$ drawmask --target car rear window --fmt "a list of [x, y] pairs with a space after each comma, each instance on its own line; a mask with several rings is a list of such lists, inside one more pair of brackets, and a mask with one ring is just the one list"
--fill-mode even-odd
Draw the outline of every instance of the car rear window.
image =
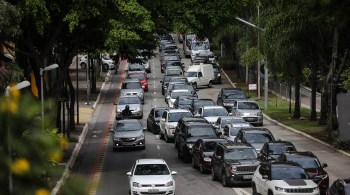
[[204, 109], [203, 116], [203, 117], [218, 116], [227, 116], [228, 114], [228, 113], [225, 108], [219, 108], [221, 109], [217, 108], [219, 109]]
[[238, 107], [238, 109], [254, 110], [255, 110], [259, 109], [259, 107], [257, 103], [253, 102], [239, 102]]
[[288, 161], [296, 162], [297, 163], [305, 169], [315, 169], [320, 167], [320, 163], [319, 162], [316, 158], [312, 157], [294, 157], [290, 156], [289, 158], [288, 156]]
[[208, 126], [193, 126], [195, 127], [190, 127], [188, 130], [188, 135], [189, 137], [193, 137], [210, 136], [215, 136], [215, 134], [212, 127]]
[[123, 83], [122, 88], [123, 89], [140, 89], [141, 87], [140, 83], [138, 82], [130, 82], [126, 83]]

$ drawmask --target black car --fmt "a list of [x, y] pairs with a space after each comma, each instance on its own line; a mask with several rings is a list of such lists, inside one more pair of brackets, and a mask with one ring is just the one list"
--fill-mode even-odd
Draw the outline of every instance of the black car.
[[213, 64], [214, 78], [214, 83], [217, 84], [221, 84], [222, 82], [222, 71], [221, 67], [215, 64]]
[[243, 128], [241, 129], [240, 129], [236, 136], [234, 140], [234, 142], [240, 142], [249, 144], [253, 146], [256, 150], [259, 153], [261, 149], [265, 143], [275, 141], [275, 139], [273, 135], [268, 129], [264, 128]]
[[209, 139], [203, 138], [205, 139], [198, 139], [194, 145], [193, 144], [192, 151], [193, 154], [192, 159], [192, 167], [195, 168], [199, 168], [200, 173], [204, 173], [212, 171], [211, 170], [211, 162], [215, 147], [217, 143], [227, 143], [228, 141], [224, 139]]
[[285, 152], [296, 151], [295, 145], [288, 141], [272, 141], [274, 142], [269, 142], [265, 143], [260, 151], [260, 153], [259, 158], [261, 162], [269, 162], [278, 160], [279, 155]]
[[211, 169], [212, 180], [216, 180], [221, 179], [222, 183], [224, 187], [228, 186], [232, 184], [250, 184], [254, 173], [260, 163], [258, 159], [258, 155], [255, 149], [249, 145], [250, 144], [229, 142], [225, 144], [218, 143], [215, 148], [211, 163], [212, 166]]
[[191, 111], [194, 116], [202, 106], [214, 106], [215, 104], [215, 102], [211, 99], [205, 99], [201, 98], [201, 99], [194, 100], [192, 103], [190, 111]]
[[174, 108], [179, 109], [188, 109], [188, 111], [191, 107], [192, 101], [198, 97], [194, 96], [180, 96], [178, 97], [177, 97], [174, 103]]
[[178, 153], [178, 158], [183, 159], [185, 163], [186, 162], [190, 162], [192, 158], [192, 147], [195, 142], [200, 138], [218, 138], [212, 125], [211, 124], [199, 123], [190, 123], [184, 125], [179, 129], [178, 136], [178, 149], [177, 147]]
[[175, 82], [171, 87], [170, 91], [169, 92], [171, 92], [173, 90], [181, 89], [185, 89], [189, 90], [192, 94], [193, 96], [198, 98], [198, 94], [197, 93], [198, 89], [196, 89], [189, 83], [179, 83]]
[[167, 109], [167, 107], [155, 107], [153, 108], [152, 108], [147, 118], [147, 130], [152, 132], [154, 134], [159, 133], [160, 129], [159, 124], [160, 119], [165, 109]]
[[241, 88], [222, 88], [218, 95], [217, 100], [217, 104], [226, 108], [228, 112], [231, 112], [233, 108], [236, 101], [237, 100], [247, 99], [250, 98], [246, 96]]
[[209, 123], [206, 119], [202, 117], [193, 116], [191, 117], [181, 117], [178, 122], [176, 128], [175, 126], [174, 139], [174, 144], [175, 148], [178, 148], [178, 142], [179, 136], [178, 138], [179, 129], [180, 129], [185, 125], [191, 123], [204, 123], [209, 124]]

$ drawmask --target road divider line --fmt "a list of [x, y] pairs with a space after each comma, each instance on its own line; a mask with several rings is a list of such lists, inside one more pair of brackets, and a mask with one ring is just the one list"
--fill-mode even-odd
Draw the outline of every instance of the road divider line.
[[157, 149], [160, 150], [160, 146], [158, 145], [157, 144]]

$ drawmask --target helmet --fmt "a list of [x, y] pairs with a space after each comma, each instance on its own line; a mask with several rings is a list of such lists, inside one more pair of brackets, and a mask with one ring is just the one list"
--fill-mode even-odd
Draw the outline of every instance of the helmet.
[[125, 109], [129, 109], [129, 105], [127, 105], [126, 104]]

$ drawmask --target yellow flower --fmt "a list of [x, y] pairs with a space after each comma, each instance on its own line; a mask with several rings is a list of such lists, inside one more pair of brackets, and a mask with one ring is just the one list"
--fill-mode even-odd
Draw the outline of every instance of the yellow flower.
[[8, 104], [8, 111], [15, 114], [16, 112], [17, 114], [18, 107], [17, 102], [10, 100]]
[[19, 158], [15, 160], [11, 166], [11, 169], [12, 173], [16, 174], [17, 175], [22, 175], [29, 171], [30, 167], [30, 164], [27, 159], [23, 158]]
[[58, 150], [53, 151], [55, 152], [50, 153], [49, 159], [52, 161], [56, 162], [60, 162], [62, 159], [62, 152]]
[[12, 90], [10, 90], [10, 97], [16, 101], [19, 99], [20, 95], [20, 90], [14, 89]]
[[68, 148], [68, 144], [69, 144], [67, 139], [64, 137], [60, 137], [59, 144], [60, 144], [60, 148], [64, 150], [66, 150]]
[[50, 194], [49, 191], [43, 188], [41, 188], [35, 191], [35, 195], [49, 195]]

